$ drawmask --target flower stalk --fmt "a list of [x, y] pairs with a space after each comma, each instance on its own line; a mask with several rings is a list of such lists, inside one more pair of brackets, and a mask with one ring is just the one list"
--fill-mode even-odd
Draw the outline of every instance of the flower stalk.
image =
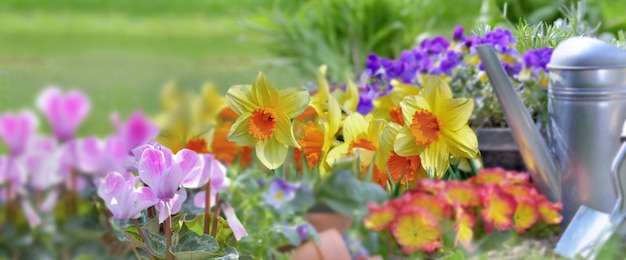
[[[140, 236], [141, 239], [145, 244], [147, 240], [146, 239], [145, 234], [137, 219], [132, 219], [132, 221]], [[153, 255], [148, 251], [150, 250], [146, 250], [150, 259], [153, 260], [155, 259]], [[137, 250], [134, 248], [133, 246], [133, 250]]]
[[205, 187], [205, 198], [204, 217], [204, 234], [209, 234], [210, 230], [209, 226], [210, 222], [210, 218], [209, 217], [211, 212], [210, 211], [211, 204], [210, 201], [211, 185], [211, 181], [209, 180]]
[[216, 209], [214, 213], [212, 225], [211, 230], [211, 236], [216, 237], [217, 229], [217, 224], [220, 212], [220, 209], [222, 202], [219, 198], [219, 194], [216, 194]]
[[166, 260], [174, 260], [174, 256], [173, 255], [170, 251], [170, 249], [172, 245], [172, 233], [171, 216], [168, 216], [165, 221], [164, 224], [164, 229], [166, 240]]

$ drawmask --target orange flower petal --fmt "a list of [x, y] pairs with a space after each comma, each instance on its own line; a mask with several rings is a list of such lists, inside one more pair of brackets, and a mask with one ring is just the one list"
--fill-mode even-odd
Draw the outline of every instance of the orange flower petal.
[[447, 182], [440, 179], [423, 178], [419, 180], [416, 186], [416, 189], [412, 190], [415, 192], [426, 192], [432, 194], [439, 194], [439, 192], [443, 191], [446, 187]]
[[309, 105], [302, 114], [301, 114], [294, 119], [298, 121], [303, 121], [307, 119], [312, 119], [316, 117], [318, 115], [316, 110], [311, 106]]
[[455, 240], [455, 246], [460, 242], [467, 250], [472, 251], [473, 249], [471, 243], [474, 234], [473, 229], [475, 222], [475, 216], [467, 211], [457, 203], [454, 205], [455, 211], [455, 231], [457, 232]]
[[494, 225], [498, 230], [502, 231], [507, 229], [513, 227], [513, 222], [512, 217], [516, 210], [516, 202], [514, 197], [502, 191], [501, 187], [494, 185], [484, 187], [481, 198], [484, 208], [481, 210], [481, 214], [487, 233], [491, 232]]
[[189, 149], [197, 153], [208, 153], [208, 146], [206, 141], [204, 138], [196, 137], [198, 138], [193, 138], [190, 140], [185, 144], [185, 148]]
[[533, 200], [538, 194], [537, 190], [532, 186], [528, 185], [503, 185], [505, 186], [500, 186], [502, 187], [504, 192], [511, 195], [517, 199], [520, 198], [529, 198]]
[[421, 250], [428, 252], [432, 252], [441, 246], [440, 237], [442, 236], [442, 232], [438, 225], [438, 219], [432, 214], [427, 211], [427, 210], [415, 207], [411, 207], [402, 211], [391, 224], [390, 230], [397, 242], [397, 243], [401, 245], [402, 249], [405, 254], [410, 254], [416, 251]]
[[400, 181], [401, 184], [404, 185], [408, 182], [410, 185], [414, 184], [415, 179], [421, 179], [426, 177], [426, 173], [422, 166], [421, 161], [419, 155], [406, 157], [398, 155], [395, 151], [391, 151], [391, 155], [388, 160], [386, 164], [390, 174], [396, 183], [402, 177]]
[[[301, 140], [298, 141], [306, 157], [307, 165], [309, 169], [313, 169], [313, 168], [319, 161], [321, 157], [322, 153], [322, 148], [324, 144], [324, 133], [315, 126], [312, 121], [308, 121], [306, 126], [304, 129], [304, 135]], [[298, 160], [302, 158], [295, 158]], [[298, 154], [299, 157], [302, 156]]]
[[516, 210], [514, 216], [514, 228], [517, 232], [521, 234], [525, 232], [525, 230], [529, 228], [536, 223], [539, 219], [539, 214], [536, 203], [532, 198], [522, 197], [516, 197], [517, 201], [517, 205]]
[[514, 184], [530, 184], [529, 174], [527, 173], [523, 173], [512, 171], [510, 171], [506, 173], [506, 176], [509, 181], [509, 183]]
[[364, 224], [367, 229], [374, 231], [380, 231], [388, 228], [390, 223], [394, 220], [396, 213], [396, 209], [390, 205], [386, 204], [378, 206], [371, 202], [368, 206], [370, 213], [364, 220]]
[[548, 224], [559, 224], [562, 220], [563, 216], [559, 213], [562, 209], [562, 204], [560, 203], [552, 203], [544, 197], [544, 199], [540, 200], [538, 203], [538, 209], [542, 220]]
[[472, 179], [474, 183], [479, 185], [494, 184], [504, 184], [508, 183], [508, 179], [506, 177], [506, 172], [507, 171], [502, 168], [496, 167], [498, 168], [492, 168], [482, 169], [477, 176], [473, 177]]
[[480, 204], [479, 195], [475, 187], [468, 182], [452, 181], [448, 181], [442, 195], [451, 206], [457, 201], [461, 206], [466, 207], [478, 206]]
[[449, 218], [451, 214], [450, 204], [449, 206], [441, 197], [425, 193], [414, 193], [412, 194], [408, 194], [404, 197], [406, 206], [416, 206], [427, 210], [439, 219]]

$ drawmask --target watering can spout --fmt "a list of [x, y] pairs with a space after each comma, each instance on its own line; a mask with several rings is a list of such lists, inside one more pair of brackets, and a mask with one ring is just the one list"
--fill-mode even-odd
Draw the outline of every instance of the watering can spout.
[[521, 155], [531, 176], [533, 182], [542, 193], [553, 202], [557, 202], [561, 201], [561, 191], [556, 164], [546, 142], [540, 133], [510, 80], [495, 52], [493, 46], [489, 44], [477, 45], [476, 50], [482, 62], [484, 68], [492, 85], [505, 117], [520, 150]]

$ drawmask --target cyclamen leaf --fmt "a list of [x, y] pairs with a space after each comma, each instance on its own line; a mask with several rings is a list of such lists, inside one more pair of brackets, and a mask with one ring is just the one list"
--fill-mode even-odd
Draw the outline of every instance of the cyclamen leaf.
[[164, 236], [157, 234], [153, 233], [150, 231], [146, 229], [144, 229], [146, 237], [146, 244], [147, 248], [150, 252], [153, 255], [160, 258], [164, 258], [165, 257], [166, 247], [166, 239]]
[[231, 247], [227, 247], [224, 251], [222, 255], [223, 256], [212, 258], [209, 259], [216, 260], [235, 260], [239, 259], [239, 254], [235, 248]]
[[170, 249], [170, 252], [178, 259], [186, 260], [187, 259], [206, 259], [212, 257], [213, 253], [219, 250], [219, 244], [212, 236], [204, 234], [201, 236], [199, 236], [193, 232], [187, 232], [181, 236], [177, 244], [173, 245]]
[[187, 214], [182, 214], [172, 217], [172, 232], [175, 233], [180, 231], [183, 225], [186, 215]]

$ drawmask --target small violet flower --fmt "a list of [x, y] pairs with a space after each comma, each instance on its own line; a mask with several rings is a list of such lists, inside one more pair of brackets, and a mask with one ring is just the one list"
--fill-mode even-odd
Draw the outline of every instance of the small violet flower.
[[301, 241], [304, 241], [308, 239], [310, 234], [309, 233], [309, 228], [308, 224], [301, 224], [296, 227], [296, 231], [298, 234]]
[[283, 204], [295, 198], [296, 192], [299, 186], [288, 183], [284, 179], [276, 178], [271, 181], [269, 189], [269, 193], [266, 195], [265, 200], [269, 205], [271, 205], [275, 208], [279, 208]]
[[76, 130], [81, 123], [91, 111], [91, 105], [89, 100], [85, 94], [76, 90], [69, 91], [65, 94], [55, 87], [47, 87], [39, 96], [36, 103], [38, 107], [43, 113], [49, 122], [56, 138], [63, 142], [70, 140], [73, 137]]
[[141, 216], [141, 212], [151, 206], [155, 205], [159, 200], [150, 188], [142, 186], [143, 187], [136, 187], [138, 178], [129, 173], [122, 174], [117, 172], [110, 172], [105, 177], [103, 181], [98, 188], [98, 194], [103, 200], [115, 219], [135, 219]]

